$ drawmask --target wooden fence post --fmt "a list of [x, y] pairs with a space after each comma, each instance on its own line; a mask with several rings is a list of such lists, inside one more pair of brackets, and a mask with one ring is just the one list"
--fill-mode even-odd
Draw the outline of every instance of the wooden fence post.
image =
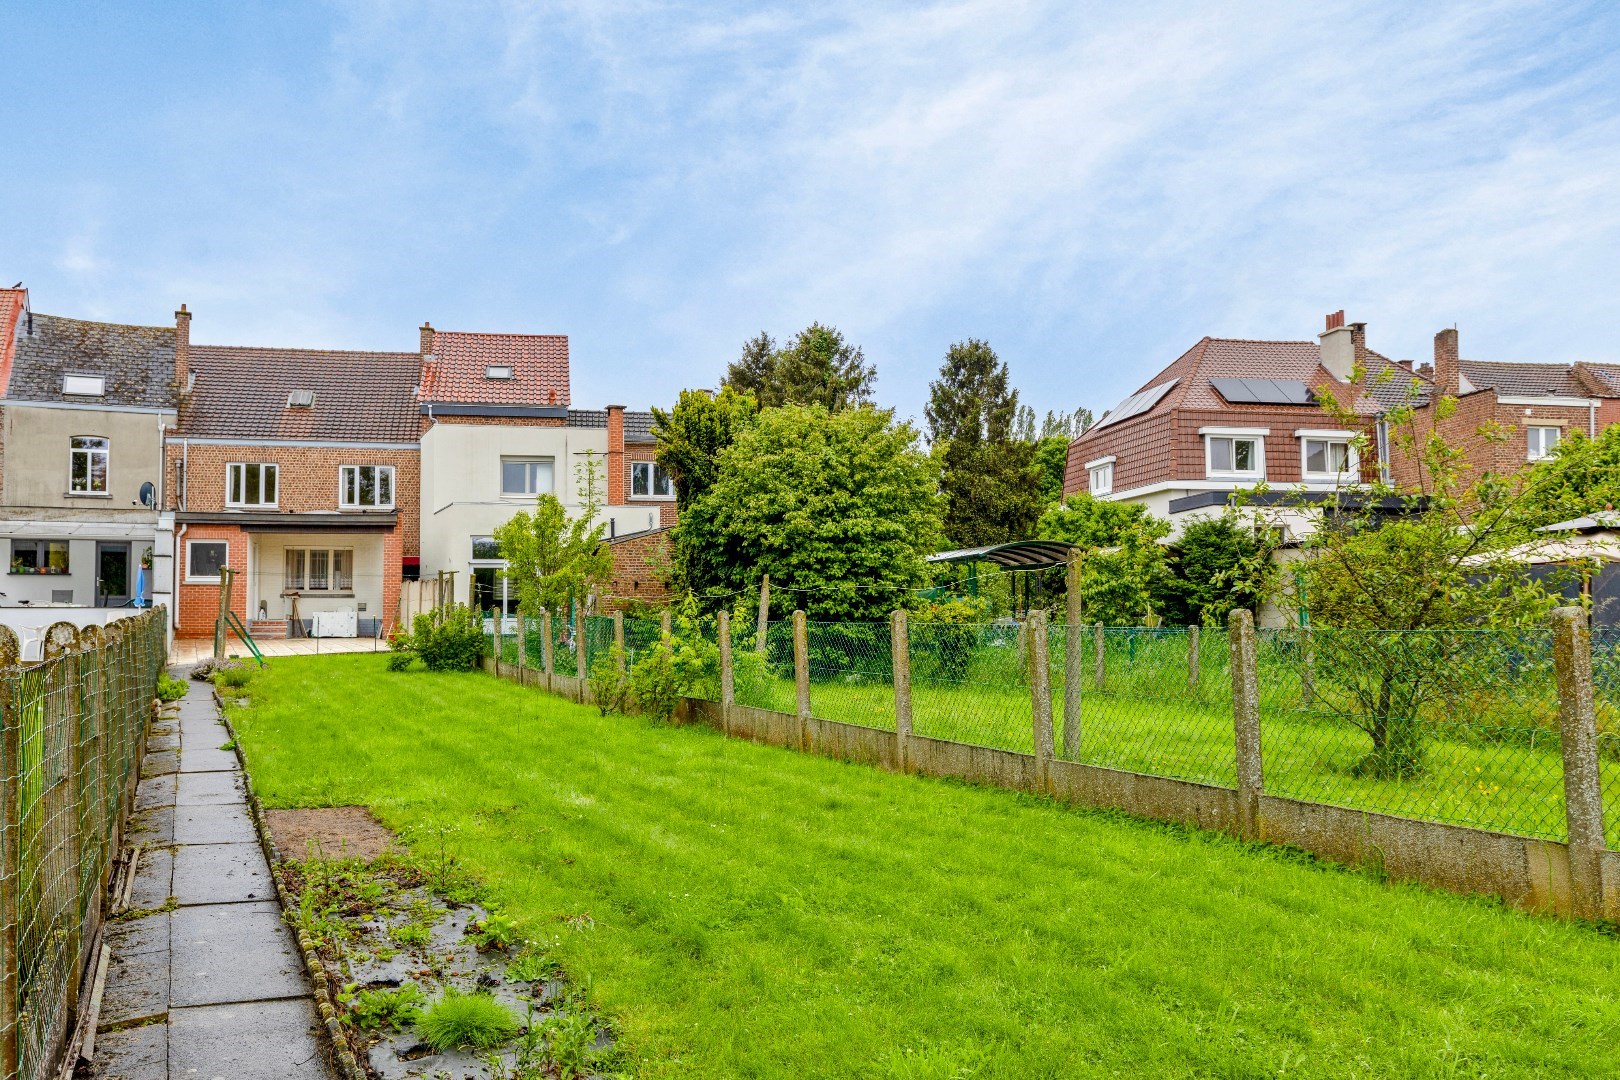
[[1064, 637], [1065, 655], [1063, 717], [1063, 757], [1070, 760], [1078, 760], [1081, 737], [1082, 709], [1083, 634], [1081, 604], [1082, 571], [1081, 554], [1077, 551], [1071, 551], [1066, 572], [1066, 595]]
[[1596, 919], [1605, 914], [1601, 859], [1606, 844], [1596, 728], [1591, 639], [1585, 610], [1575, 607], [1563, 607], [1553, 611], [1554, 647], [1553, 652], [1558, 689], [1573, 913], [1578, 918]]
[[811, 715], [807, 629], [807, 618], [804, 610], [794, 610], [792, 619], [794, 668], [797, 697], [798, 747], [801, 751], [806, 748], [808, 721]]
[[765, 573], [762, 577], [758, 616], [756, 640], [756, 651], [763, 655], [766, 652], [770, 594], [770, 575]]
[[718, 614], [718, 636], [721, 684], [720, 688], [722, 729], [729, 737], [731, 733], [730, 718], [735, 695], [730, 619], [729, 612], [723, 609]]
[[900, 772], [910, 772], [911, 740], [913, 721], [911, 676], [909, 658], [909, 633], [907, 612], [904, 608], [893, 611], [891, 618], [892, 679], [895, 705], [897, 753], [895, 758]]
[[1201, 696], [1201, 627], [1195, 624], [1189, 626], [1187, 631], [1188, 653], [1188, 688], [1191, 695], [1196, 698]]
[[1256, 637], [1252, 613], [1245, 609], [1236, 609], [1230, 613], [1231, 666], [1236, 762], [1240, 827], [1245, 839], [1259, 839], [1259, 799], [1263, 792], [1263, 764], [1258, 695]]
[[1053, 728], [1048, 643], [1047, 613], [1043, 610], [1037, 610], [1029, 613], [1028, 620], [1030, 652], [1030, 685], [1032, 700], [1033, 742], [1039, 788], [1043, 791], [1051, 791], [1051, 763], [1053, 755]]

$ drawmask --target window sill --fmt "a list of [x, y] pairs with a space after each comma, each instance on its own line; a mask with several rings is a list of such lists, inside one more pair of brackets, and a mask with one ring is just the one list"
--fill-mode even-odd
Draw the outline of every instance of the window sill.
[[1244, 481], [1257, 482], [1265, 479], [1264, 474], [1258, 473], [1219, 473], [1211, 472], [1206, 474], [1206, 479], [1212, 481]]
[[29, 570], [9, 570], [7, 576], [22, 577], [66, 577], [71, 576], [71, 572], [67, 570], [45, 572]]
[[672, 495], [668, 496], [644, 495], [631, 495], [629, 498], [632, 503], [638, 502], [659, 503], [668, 503], [676, 501], [676, 497]]
[[220, 577], [208, 578], [195, 578], [187, 576], [184, 580], [184, 584], [191, 585], [201, 585], [218, 586], [221, 582]]
[[108, 492], [80, 492], [68, 491], [64, 497], [72, 498], [112, 499], [113, 495]]
[[233, 503], [227, 502], [224, 507], [229, 510], [270, 511], [274, 511], [279, 509], [278, 504], [251, 504]]
[[346, 512], [362, 512], [375, 511], [379, 512], [392, 511], [396, 508], [393, 504], [376, 506], [343, 504], [340, 503], [339, 510]]
[[284, 591], [279, 595], [283, 598], [315, 599], [330, 599], [355, 598], [356, 594], [352, 591], [346, 592], [332, 592], [321, 590], [302, 589], [298, 590]]

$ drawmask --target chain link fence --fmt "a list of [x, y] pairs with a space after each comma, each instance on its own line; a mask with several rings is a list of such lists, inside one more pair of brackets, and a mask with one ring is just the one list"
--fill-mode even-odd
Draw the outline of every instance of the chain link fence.
[[166, 616], [163, 608], [82, 632], [63, 622], [48, 629], [43, 662], [18, 665], [15, 637], [0, 627], [0, 835], [0, 1067], [0, 1075], [40, 1078], [61, 1049], [76, 1002], [81, 971], [101, 914], [101, 900], [114, 851], [113, 843], [133, 788], [141, 742], [155, 699], [157, 678], [166, 658]]

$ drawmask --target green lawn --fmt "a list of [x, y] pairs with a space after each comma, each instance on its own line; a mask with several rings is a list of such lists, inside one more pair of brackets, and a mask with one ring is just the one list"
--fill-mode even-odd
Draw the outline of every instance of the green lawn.
[[500, 904], [546, 940], [621, 1030], [638, 1076], [840, 1078], [1593, 1076], [1620, 1035], [1620, 941], [1586, 928], [1412, 887], [1391, 887], [1281, 851], [1054, 805], [1008, 792], [905, 776], [728, 739], [706, 728], [665, 728], [584, 708], [482, 675], [387, 674], [378, 655], [278, 659], [251, 684], [252, 704], [232, 712], [259, 791], [272, 807], [366, 803], [395, 830], [427, 829], [489, 881]]

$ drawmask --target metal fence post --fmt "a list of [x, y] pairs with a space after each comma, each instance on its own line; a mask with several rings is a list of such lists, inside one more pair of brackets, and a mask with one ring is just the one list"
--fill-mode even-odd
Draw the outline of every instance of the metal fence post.
[[730, 716], [735, 697], [730, 618], [729, 611], [721, 610], [718, 615], [718, 636], [720, 671], [720, 697], [722, 729], [729, 737], [731, 733]]
[[1030, 650], [1030, 686], [1032, 698], [1033, 740], [1039, 786], [1044, 792], [1051, 789], [1051, 762], [1053, 755], [1053, 727], [1046, 611], [1038, 610], [1029, 614], [1028, 623]]
[[795, 680], [797, 696], [798, 749], [805, 749], [808, 726], [807, 722], [811, 714], [807, 628], [807, 618], [804, 610], [795, 610], [792, 617], [793, 649]]
[[613, 628], [613, 642], [615, 650], [615, 666], [621, 673], [625, 671], [627, 664], [627, 656], [625, 648], [624, 614], [622, 609], [614, 611], [612, 616]]
[[1252, 613], [1245, 609], [1236, 609], [1230, 613], [1231, 665], [1236, 764], [1240, 830], [1246, 839], [1259, 839], [1259, 800], [1263, 790], [1263, 766], [1258, 694], [1256, 636]]
[[1083, 661], [1082, 654], [1083, 629], [1081, 619], [1082, 563], [1078, 552], [1071, 552], [1066, 572], [1066, 595], [1064, 637], [1065, 657], [1063, 715], [1063, 756], [1070, 760], [1078, 759], [1081, 738]]
[[1105, 659], [1105, 628], [1102, 621], [1097, 621], [1094, 628], [1094, 684], [1096, 689], [1100, 690], [1104, 689], [1106, 672]]
[[1189, 626], [1187, 631], [1188, 653], [1188, 690], [1195, 697], [1201, 696], [1201, 659], [1200, 655], [1201, 641], [1201, 628], [1195, 624]]
[[897, 745], [897, 762], [900, 772], [910, 772], [912, 721], [912, 693], [909, 657], [909, 638], [908, 615], [905, 609], [897, 609], [891, 615], [891, 647]]
[[1565, 606], [1553, 611], [1554, 659], [1558, 689], [1573, 913], [1579, 918], [1596, 919], [1604, 913], [1601, 855], [1606, 845], [1596, 729], [1591, 637], [1584, 609]]

